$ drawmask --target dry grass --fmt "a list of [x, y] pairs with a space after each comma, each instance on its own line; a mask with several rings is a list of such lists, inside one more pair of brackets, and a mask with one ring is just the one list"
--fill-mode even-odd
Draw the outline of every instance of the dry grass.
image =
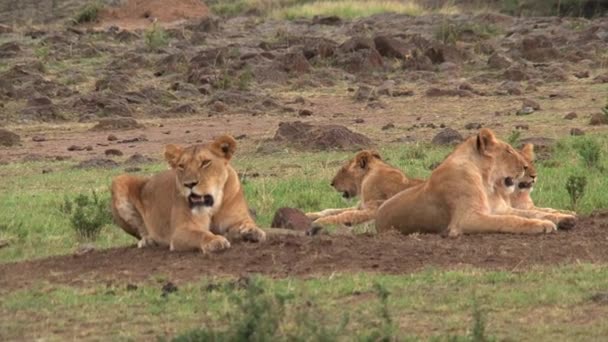
[[309, 18], [317, 15], [324, 16], [336, 15], [342, 18], [354, 18], [367, 16], [384, 13], [396, 13], [414, 16], [422, 15], [426, 10], [416, 2], [410, 1], [372, 1], [350, 0], [343, 0], [341, 1], [319, 1], [312, 3], [301, 4], [272, 11], [271, 16], [277, 18], [293, 19], [305, 17]]

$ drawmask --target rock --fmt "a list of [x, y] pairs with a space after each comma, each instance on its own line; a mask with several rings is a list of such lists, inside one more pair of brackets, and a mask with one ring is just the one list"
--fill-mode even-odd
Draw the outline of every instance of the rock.
[[139, 137], [125, 139], [118, 141], [119, 144], [132, 143], [140, 142], [144, 142], [148, 141], [147, 137], [144, 135], [140, 135]]
[[219, 113], [225, 112], [229, 109], [228, 108], [224, 102], [218, 100], [212, 103], [212, 110]]
[[135, 119], [131, 118], [126, 118], [122, 117], [120, 118], [115, 118], [101, 119], [91, 130], [95, 131], [112, 130], [125, 130], [142, 128], [143, 126], [138, 123]]
[[8, 130], [0, 128], [0, 146], [11, 147], [17, 145], [21, 143], [21, 140], [19, 135]]
[[509, 95], [521, 95], [523, 94], [523, 90], [522, 90], [520, 85], [519, 82], [510, 81], [506, 81], [500, 85], [499, 89], [506, 92]]
[[570, 131], [570, 135], [573, 136], [581, 136], [585, 134], [585, 133], [582, 129], [578, 128], [572, 128]]
[[281, 122], [273, 140], [279, 142], [284, 142], [303, 149], [338, 150], [355, 150], [371, 146], [372, 142], [369, 138], [359, 133], [356, 133], [341, 125], [323, 125], [317, 126], [306, 123], [296, 121], [294, 122]]
[[383, 57], [403, 59], [404, 60], [410, 55], [409, 50], [410, 51], [406, 45], [406, 43], [398, 39], [388, 36], [379, 36], [374, 37], [374, 42], [376, 49]]
[[519, 65], [512, 65], [512, 66], [505, 70], [503, 74], [502, 73], [503, 78], [504, 78], [511, 81], [520, 81], [529, 80], [530, 78], [529, 74], [528, 73], [525, 68]]
[[395, 128], [395, 126], [393, 123], [389, 123], [385, 125], [380, 129], [384, 131], [387, 130], [394, 128]]
[[554, 60], [558, 58], [560, 54], [558, 50], [554, 48], [553, 44], [551, 39], [543, 35], [538, 35], [534, 36], [527, 36], [522, 40], [521, 47], [522, 56], [526, 59], [535, 62], [546, 62]]
[[359, 124], [365, 123], [365, 120], [361, 118], [358, 118], [354, 120], [354, 123]]
[[105, 155], [108, 156], [122, 156], [123, 154], [123, 152], [121, 150], [117, 149], [106, 149], [104, 152]]
[[127, 165], [133, 165], [156, 162], [156, 160], [147, 156], [143, 155], [139, 153], [135, 153], [126, 160], [125, 160], [124, 164]]
[[533, 100], [527, 98], [522, 100], [523, 104], [522, 103], [522, 108], [529, 107], [536, 111], [541, 109], [541, 107], [539, 103]]
[[347, 40], [338, 47], [338, 50], [343, 53], [353, 52], [354, 51], [368, 49], [368, 50], [375, 49], [375, 45], [374, 41], [370, 38], [366, 37], [355, 36]]
[[382, 57], [376, 49], [361, 49], [363, 50], [358, 50], [351, 53], [346, 53], [338, 55], [335, 63], [349, 73], [354, 74], [358, 74], [369, 73], [382, 68], [384, 64]]
[[162, 290], [161, 297], [166, 297], [170, 294], [178, 291], [178, 287], [176, 285], [169, 281], [162, 286], [161, 292]]
[[36, 135], [32, 137], [32, 141], [37, 142], [43, 142], [47, 140], [46, 137], [40, 135]]
[[116, 162], [110, 159], [98, 158], [94, 158], [86, 160], [85, 160], [73, 167], [79, 169], [100, 168], [114, 168], [119, 166], [120, 165]]
[[578, 118], [578, 116], [576, 112], [571, 112], [567, 114], [564, 117], [564, 119], [568, 120], [572, 120]]
[[271, 228], [280, 228], [296, 230], [301, 231], [308, 231], [312, 224], [312, 220], [306, 216], [303, 212], [297, 209], [293, 208], [284, 207], [277, 210], [272, 221]]
[[594, 78], [594, 82], [597, 83], [608, 83], [608, 73], [600, 75]]
[[13, 31], [12, 27], [4, 24], [0, 24], [0, 34], [3, 34], [12, 33]]
[[301, 109], [300, 111], [299, 109], [298, 115], [302, 117], [312, 116], [313, 114], [313, 112], [311, 110], [307, 109]]
[[446, 128], [441, 131], [432, 139], [432, 143], [438, 145], [454, 145], [459, 143], [463, 141], [464, 139], [461, 134], [457, 131], [451, 128]]
[[136, 166], [132, 167], [128, 167], [124, 169], [124, 171], [129, 173], [134, 172], [140, 172], [142, 169], [139, 167], [135, 167]]
[[517, 124], [513, 127], [517, 130], [529, 130], [529, 125], [527, 124]]
[[505, 69], [511, 66], [513, 62], [511, 59], [499, 53], [494, 52], [488, 59], [487, 63], [490, 68], [497, 69]]
[[394, 91], [393, 89], [392, 96], [395, 97], [408, 96], [412, 96], [414, 95], [414, 91], [409, 89], [395, 89]]
[[604, 125], [608, 124], [608, 115], [607, 115], [600, 113], [594, 113], [596, 114], [592, 114], [591, 119], [590, 117], [589, 125], [595, 126]]
[[107, 140], [110, 141], [117, 141], [118, 139], [118, 137], [112, 134], [110, 134], [109, 136], [108, 134]]
[[312, 20], [313, 24], [315, 24], [333, 26], [341, 25], [342, 21], [340, 17], [334, 15], [330, 16], [321, 16], [315, 15]]
[[453, 96], [464, 97], [472, 97], [473, 93], [467, 90], [457, 89], [443, 89], [432, 87], [425, 92], [425, 95], [429, 97]]
[[42, 174], [47, 174], [53, 172], [53, 170], [49, 168], [43, 168], [42, 170]]
[[308, 73], [312, 67], [302, 52], [293, 52], [285, 54], [284, 56], [278, 58], [278, 62], [284, 71], [293, 73], [300, 74]]
[[395, 86], [395, 81], [391, 80], [388, 80], [384, 82], [378, 87], [376, 92], [378, 95], [393, 96], [393, 90]]
[[531, 114], [535, 111], [534, 110], [532, 107], [523, 107], [523, 108], [517, 111], [516, 114], [518, 116], [523, 116]]
[[472, 122], [470, 123], [465, 124], [464, 128], [468, 130], [477, 130], [482, 128], [482, 123]]
[[88, 244], [83, 244], [79, 246], [78, 247], [75, 251], [74, 254], [75, 257], [83, 256], [83, 255], [91, 253], [95, 251], [96, 249], [94, 245], [90, 243], [86, 243]]
[[574, 73], [574, 76], [580, 79], [583, 78], [589, 78], [590, 76], [590, 72], [588, 71], [579, 71]]
[[355, 100], [360, 102], [373, 100], [376, 98], [376, 94], [375, 90], [371, 86], [365, 85], [360, 85], [354, 94], [354, 98]]

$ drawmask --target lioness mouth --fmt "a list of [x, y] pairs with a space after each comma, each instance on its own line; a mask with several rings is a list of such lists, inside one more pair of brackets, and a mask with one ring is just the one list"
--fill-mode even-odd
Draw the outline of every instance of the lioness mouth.
[[350, 199], [350, 194], [346, 191], [344, 192], [343, 193], [343, 197], [348, 199], [349, 197]]
[[527, 189], [532, 187], [532, 182], [521, 182], [518, 184], [518, 188], [523, 189]]
[[212, 207], [214, 203], [214, 198], [210, 195], [199, 196], [198, 194], [192, 193], [188, 196], [188, 200], [191, 207], [201, 206]]
[[504, 182], [507, 187], [513, 186], [514, 184], [513, 178], [511, 177], [506, 177]]

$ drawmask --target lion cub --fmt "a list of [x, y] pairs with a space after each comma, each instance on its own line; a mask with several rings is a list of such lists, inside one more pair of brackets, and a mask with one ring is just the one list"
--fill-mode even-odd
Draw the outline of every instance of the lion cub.
[[361, 197], [360, 203], [355, 207], [339, 209], [327, 209], [319, 212], [307, 213], [308, 217], [315, 220], [313, 224], [338, 224], [353, 225], [363, 223], [375, 219], [377, 208], [386, 200], [402, 190], [422, 182], [422, 180], [410, 179], [400, 170], [384, 162], [378, 152], [370, 150], [364, 150], [357, 153], [354, 158], [346, 162], [332, 180], [331, 185], [339, 192], [343, 193], [343, 198]]
[[221, 233], [253, 241], [265, 241], [265, 232], [258, 228], [250, 216], [241, 185], [237, 174], [229, 162], [236, 149], [236, 142], [231, 136], [221, 136], [209, 144], [186, 147], [166, 145], [164, 156], [171, 169], [148, 178], [129, 175], [120, 175], [113, 180], [111, 188], [112, 196], [112, 213], [117, 224], [129, 234], [139, 239], [138, 247], [154, 244], [169, 246], [170, 250], [201, 250], [205, 252], [221, 251], [230, 247], [230, 242]]

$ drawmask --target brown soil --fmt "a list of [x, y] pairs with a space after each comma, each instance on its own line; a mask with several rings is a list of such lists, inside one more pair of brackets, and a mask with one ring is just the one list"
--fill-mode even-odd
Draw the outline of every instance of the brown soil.
[[608, 216], [599, 215], [581, 219], [576, 229], [542, 236], [494, 235], [465, 236], [455, 239], [443, 238], [436, 235], [419, 235], [405, 236], [395, 233], [378, 236], [322, 236], [310, 237], [286, 235], [274, 235], [264, 244], [239, 243], [224, 253], [206, 256], [199, 253], [176, 253], [161, 249], [138, 249], [134, 247], [116, 248], [91, 252], [80, 256], [59, 256], [46, 259], [0, 265], [0, 289], [26, 288], [31, 284], [43, 280], [55, 283], [78, 285], [100, 282], [139, 282], [160, 275], [177, 282], [195, 280], [203, 276], [214, 275], [238, 276], [250, 273], [259, 273], [273, 277], [306, 276], [339, 272], [373, 272], [393, 274], [409, 273], [428, 267], [451, 268], [470, 266], [486, 269], [517, 271], [524, 270], [536, 265], [556, 265], [576, 263], [606, 263], [608, 259], [606, 244], [608, 237]]
[[115, 8], [109, 7], [103, 10], [100, 16], [100, 26], [104, 27], [115, 26], [131, 29], [142, 28], [146, 27], [155, 20], [161, 23], [172, 23], [189, 19], [204, 18], [209, 15], [209, 8], [199, 0], [175, 0], [168, 2], [165, 0], [129, 0], [125, 5]]

